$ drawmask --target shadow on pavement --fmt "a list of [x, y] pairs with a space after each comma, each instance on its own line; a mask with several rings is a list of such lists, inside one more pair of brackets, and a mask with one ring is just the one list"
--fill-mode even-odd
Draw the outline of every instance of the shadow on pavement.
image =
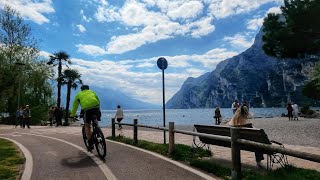
[[92, 160], [90, 156], [89, 156], [85, 153], [81, 151], [79, 151], [78, 156], [66, 158], [62, 159], [61, 162], [62, 165], [65, 166], [72, 168], [79, 168], [91, 166], [96, 166], [96, 163]]

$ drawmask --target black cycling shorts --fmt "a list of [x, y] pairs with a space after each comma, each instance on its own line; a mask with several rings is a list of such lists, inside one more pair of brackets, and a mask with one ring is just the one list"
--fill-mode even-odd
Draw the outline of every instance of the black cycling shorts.
[[99, 122], [101, 119], [101, 112], [99, 108], [93, 108], [91, 109], [85, 110], [84, 115], [84, 117], [83, 118], [85, 123], [91, 123], [95, 118], [96, 117]]

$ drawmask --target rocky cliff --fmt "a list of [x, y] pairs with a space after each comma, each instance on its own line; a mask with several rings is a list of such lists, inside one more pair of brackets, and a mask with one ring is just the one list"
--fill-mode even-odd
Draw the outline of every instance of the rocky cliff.
[[238, 55], [220, 62], [214, 71], [205, 74], [197, 78], [193, 78], [189, 77], [184, 83], [181, 88], [166, 104], [166, 108], [210, 108], [218, 105], [221, 107], [230, 107], [234, 99], [237, 99], [241, 102], [245, 101], [252, 107], [283, 107], [288, 101], [293, 101], [301, 105], [312, 101], [301, 94], [302, 86], [308, 82], [314, 66], [317, 60], [313, 59], [278, 59], [268, 56], [263, 52], [262, 47], [263, 43], [262, 38], [263, 33], [261, 30], [256, 36], [254, 44], [244, 52]]

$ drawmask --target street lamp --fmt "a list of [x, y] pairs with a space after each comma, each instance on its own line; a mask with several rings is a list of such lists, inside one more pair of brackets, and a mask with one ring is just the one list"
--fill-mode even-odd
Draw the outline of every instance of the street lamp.
[[[21, 76], [19, 73], [19, 78], [18, 93], [18, 98], [17, 107], [19, 110], [20, 106], [20, 97], [21, 91], [20, 93], [21, 89]], [[17, 62], [14, 64], [21, 66], [27, 65], [25, 63]]]
[[[163, 127], [166, 127], [165, 118], [165, 93], [164, 78], [164, 70], [167, 68], [168, 64], [166, 59], [162, 57], [160, 57], [157, 61], [157, 65], [162, 71], [162, 79], [163, 95]], [[166, 144], [166, 132], [164, 129], [164, 144]]]

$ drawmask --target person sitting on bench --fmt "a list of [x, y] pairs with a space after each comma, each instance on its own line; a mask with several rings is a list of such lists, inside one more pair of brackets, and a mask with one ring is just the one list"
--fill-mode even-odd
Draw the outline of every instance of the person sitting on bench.
[[[242, 127], [253, 128], [252, 123], [249, 122], [248, 118], [249, 114], [250, 116], [248, 108], [244, 105], [241, 106], [241, 107], [237, 109], [233, 117], [232, 118], [228, 123], [228, 125], [233, 126]], [[258, 167], [262, 167], [261, 161], [264, 160], [263, 154], [260, 152], [255, 152], [255, 156], [256, 162]]]

